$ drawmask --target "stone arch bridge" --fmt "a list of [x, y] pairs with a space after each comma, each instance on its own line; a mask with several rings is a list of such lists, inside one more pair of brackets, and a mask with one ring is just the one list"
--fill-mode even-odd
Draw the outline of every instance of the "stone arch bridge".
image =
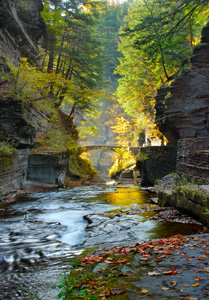
[[85, 146], [80, 149], [81, 153], [83, 153], [88, 151], [99, 150], [103, 150], [116, 151], [116, 149], [119, 149], [126, 148], [131, 151], [134, 155], [137, 155], [140, 149], [140, 147], [124, 147], [113, 145], [115, 146], [109, 145], [88, 145], [90, 146]]

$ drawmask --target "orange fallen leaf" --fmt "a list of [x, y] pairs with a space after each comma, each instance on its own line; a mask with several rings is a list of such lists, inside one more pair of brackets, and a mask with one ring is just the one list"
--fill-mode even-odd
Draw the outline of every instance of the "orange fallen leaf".
[[209, 268], [204, 268], [206, 269], [198, 269], [199, 272], [209, 272]]
[[190, 287], [190, 284], [184, 284], [184, 287]]
[[127, 259], [120, 259], [116, 262], [121, 263], [127, 262]]
[[205, 279], [202, 278], [194, 277], [193, 279], [196, 281], [200, 281]]
[[198, 260], [205, 260], [206, 255], [205, 257], [205, 255], [200, 255], [202, 256], [198, 256]]
[[149, 291], [145, 289], [142, 289], [141, 292], [143, 294], [147, 294]]
[[207, 240], [205, 239], [204, 239], [199, 242], [203, 244], [207, 242]]
[[162, 273], [165, 275], [173, 275], [177, 273], [179, 271], [176, 269], [172, 269], [172, 270], [164, 272]]
[[171, 288], [165, 287], [160, 288], [163, 290], [169, 290]]
[[208, 255], [209, 255], [209, 251], [208, 251], [203, 254]]
[[170, 283], [175, 287], [178, 283], [175, 281], [171, 281]]

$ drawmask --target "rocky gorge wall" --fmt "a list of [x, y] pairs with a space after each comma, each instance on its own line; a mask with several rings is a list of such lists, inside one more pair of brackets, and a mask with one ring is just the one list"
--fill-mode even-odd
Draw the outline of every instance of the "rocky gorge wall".
[[194, 180], [198, 180], [204, 182], [209, 182], [209, 175], [208, 177], [209, 167], [208, 163], [209, 139], [209, 23], [202, 29], [202, 34], [201, 43], [194, 48], [193, 55], [191, 58], [191, 67], [187, 70], [183, 71], [181, 76], [179, 76], [168, 86], [164, 86], [159, 89], [156, 98], [156, 122], [160, 130], [167, 138], [170, 144], [174, 144], [178, 145], [177, 172], [193, 177]]
[[14, 155], [8, 157], [0, 158], [0, 201], [6, 198], [10, 194], [15, 193], [20, 187], [26, 176], [26, 172], [28, 164], [28, 157], [36, 135], [36, 132], [43, 129], [46, 125], [46, 123], [42, 121], [47, 118], [39, 112], [32, 106], [27, 105], [17, 100], [9, 99], [0, 100], [0, 141], [6, 141], [15, 148]]
[[177, 145], [177, 156], [176, 167], [177, 175], [173, 182], [167, 185], [163, 184], [155, 188], [158, 192], [158, 203], [163, 206], [173, 206], [183, 212], [192, 216], [207, 226], [209, 226], [209, 216], [208, 212], [209, 206], [208, 202], [209, 198], [209, 23], [202, 30], [201, 43], [195, 47], [191, 61], [191, 67], [180, 76], [173, 80], [170, 86], [163, 86], [158, 92], [156, 99], [156, 120], [159, 127], [170, 143]]
[[45, 24], [43, 20], [40, 15], [40, 13], [43, 9], [43, 4], [41, 0], [0, 0], [0, 56], [5, 57], [10, 60], [13, 65], [17, 65], [21, 57], [27, 57], [29, 60], [34, 62], [38, 57], [39, 52], [38, 47], [38, 42], [45, 33]]

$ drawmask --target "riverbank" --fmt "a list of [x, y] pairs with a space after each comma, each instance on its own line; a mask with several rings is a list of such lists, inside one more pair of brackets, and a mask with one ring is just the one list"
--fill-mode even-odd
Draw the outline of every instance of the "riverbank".
[[[116, 247], [108, 249], [99, 249], [86, 256], [80, 258], [73, 262], [73, 266], [70, 274], [62, 283], [67, 290], [66, 299], [128, 299], [132, 300], [139, 299], [186, 299], [193, 300], [208, 299], [209, 295], [209, 265], [208, 261], [209, 249], [209, 233], [205, 233], [184, 237], [177, 235], [169, 238], [150, 241], [133, 245]], [[62, 290], [60, 296], [66, 294]]]
[[[92, 214], [85, 217], [89, 224], [86, 229], [90, 235], [87, 246], [95, 245], [95, 241], [98, 240], [98, 235], [103, 238], [103, 245], [100, 240], [100, 249], [89, 250], [89, 253], [84, 252], [83, 255], [72, 261], [70, 274], [62, 280], [60, 296], [65, 296], [65, 299], [99, 299], [103, 300], [110, 299], [130, 300], [141, 299], [168, 299], [193, 300], [208, 299], [209, 295], [209, 265], [208, 261], [209, 253], [209, 236], [208, 229], [203, 227], [199, 222], [186, 215], [181, 214], [178, 210], [172, 207], [160, 207], [155, 204], [146, 203], [143, 205], [133, 205], [129, 208], [124, 209], [108, 215], [101, 215]], [[128, 241], [127, 234], [132, 242], [134, 239], [134, 234], [141, 234], [137, 230], [136, 220], [141, 214], [151, 221], [156, 221], [162, 225], [161, 237], [163, 231], [165, 238], [153, 239], [151, 236], [149, 241], [141, 242], [134, 244]], [[185, 235], [177, 234], [170, 237], [169, 226], [165, 231], [163, 227], [165, 223], [170, 223], [172, 228], [174, 228], [179, 234], [185, 225], [191, 228], [191, 235]], [[128, 218], [132, 218], [132, 222], [127, 223]], [[108, 234], [106, 231], [107, 225], [109, 229]], [[196, 234], [193, 233], [196, 226]]]
[[177, 208], [178, 210], [191, 216], [209, 228], [209, 185], [203, 184], [198, 184], [189, 179], [185, 177], [181, 177], [176, 174], [170, 174], [161, 179], [156, 185], [155, 187], [151, 188], [151, 191], [157, 193], [158, 199], [158, 204], [161, 206], [171, 206]]

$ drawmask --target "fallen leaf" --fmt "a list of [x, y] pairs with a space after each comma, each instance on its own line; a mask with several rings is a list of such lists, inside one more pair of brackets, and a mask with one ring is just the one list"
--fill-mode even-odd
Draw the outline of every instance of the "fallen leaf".
[[129, 273], [121, 273], [117, 276], [131, 276], [131, 274]]
[[110, 264], [114, 263], [112, 259], [113, 258], [108, 258], [103, 262]]
[[147, 261], [149, 259], [145, 257], [141, 257], [143, 258], [139, 258], [139, 260], [143, 261]]
[[153, 271], [154, 272], [148, 272], [147, 275], [150, 276], [154, 276], [161, 275], [161, 273]]
[[155, 262], [159, 262], [163, 261], [163, 259], [156, 259]]
[[127, 290], [118, 288], [112, 288], [110, 291], [112, 295], [118, 295], [122, 294], [127, 293]]
[[172, 270], [164, 272], [162, 273], [165, 275], [173, 275], [177, 273], [179, 271], [176, 269], [172, 269]]
[[198, 269], [199, 272], [209, 272], [209, 268], [204, 268], [206, 269]]
[[202, 278], [194, 277], [193, 279], [196, 281], [200, 281], [205, 279]]
[[194, 297], [188, 297], [190, 296], [186, 297], [186, 299], [191, 300], [198, 300], [198, 298]]
[[196, 287], [199, 286], [199, 282], [196, 283], [191, 285], [192, 287]]
[[149, 291], [145, 289], [142, 289], [141, 292], [143, 294], [147, 294]]
[[178, 283], [175, 281], [171, 281], [170, 283], [175, 287]]
[[198, 260], [205, 260], [205, 257], [207, 256], [201, 255], [203, 256], [198, 256]]
[[127, 259], [120, 259], [116, 262], [121, 263], [127, 262]]
[[160, 288], [163, 290], [169, 290], [171, 288], [165, 287]]
[[208, 251], [203, 254], [208, 255], [209, 255], [209, 251]]
[[184, 284], [184, 287], [190, 287], [190, 284]]
[[207, 240], [205, 239], [202, 240], [198, 243], [202, 243], [203, 244], [207, 242]]

